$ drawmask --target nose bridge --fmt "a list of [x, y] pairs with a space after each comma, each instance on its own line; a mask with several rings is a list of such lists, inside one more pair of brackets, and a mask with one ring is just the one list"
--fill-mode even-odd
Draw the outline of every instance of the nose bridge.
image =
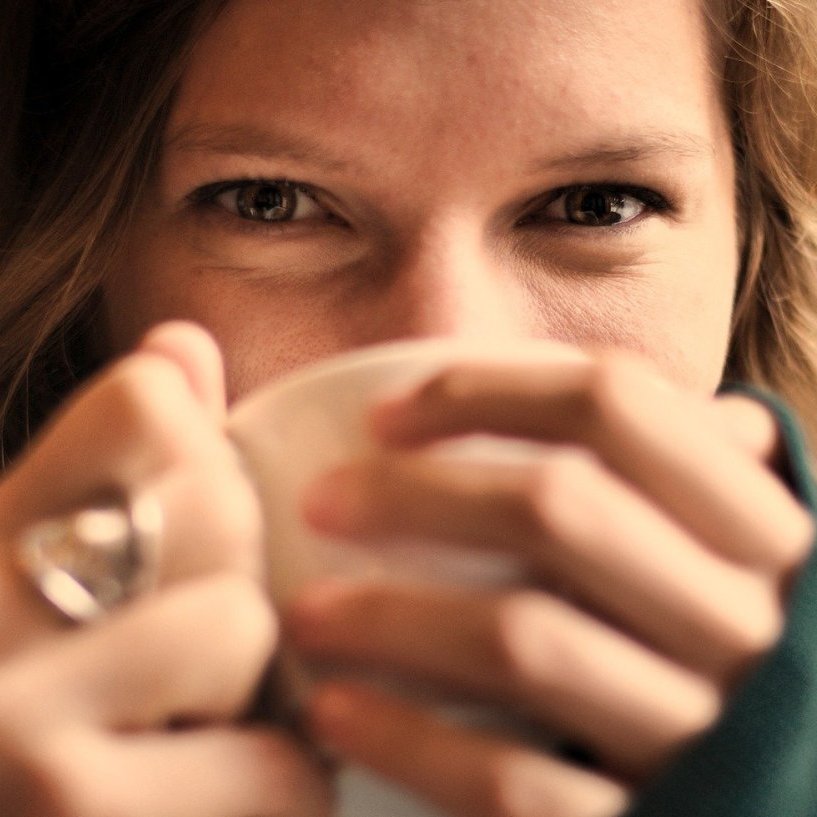
[[394, 334], [412, 337], [443, 336], [486, 339], [515, 337], [525, 334], [524, 315], [517, 279], [498, 264], [477, 225], [465, 218], [449, 218], [426, 224], [402, 238], [392, 257], [392, 268], [389, 272], [388, 312]]

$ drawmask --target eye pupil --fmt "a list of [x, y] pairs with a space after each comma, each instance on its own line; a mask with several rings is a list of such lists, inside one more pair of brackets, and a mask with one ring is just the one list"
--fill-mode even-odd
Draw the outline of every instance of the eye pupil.
[[248, 219], [267, 221], [285, 221], [291, 218], [295, 210], [296, 204], [296, 192], [291, 185], [285, 184], [256, 183], [247, 185], [239, 189], [237, 199], [237, 207], [241, 216]]
[[580, 224], [604, 226], [614, 224], [620, 221], [623, 215], [616, 210], [622, 207], [621, 197], [608, 191], [593, 189], [584, 189], [572, 192], [568, 195], [565, 203], [567, 215], [572, 222]]

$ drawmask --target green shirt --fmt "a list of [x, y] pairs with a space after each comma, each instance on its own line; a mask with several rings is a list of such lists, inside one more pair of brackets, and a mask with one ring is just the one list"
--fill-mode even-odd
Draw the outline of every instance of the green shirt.
[[[786, 629], [775, 649], [741, 686], [716, 725], [687, 749], [669, 769], [643, 792], [625, 817], [817, 817], [817, 554], [813, 553], [801, 572], [791, 594]], [[787, 451], [786, 477], [792, 489], [813, 515], [817, 515], [817, 494], [811, 478], [804, 440], [788, 411], [775, 400], [746, 387], [728, 387], [754, 396], [768, 405], [777, 417]]]

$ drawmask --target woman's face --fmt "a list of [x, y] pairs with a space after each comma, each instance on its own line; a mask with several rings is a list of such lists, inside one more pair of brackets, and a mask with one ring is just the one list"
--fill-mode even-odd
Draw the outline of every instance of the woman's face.
[[726, 350], [738, 261], [731, 144], [711, 66], [703, 17], [696, 0], [467, 0], [275, 0], [234, 0], [197, 44], [172, 111], [160, 167], [116, 279], [105, 292], [111, 345], [124, 349], [149, 325], [171, 316], [193, 319], [210, 328], [225, 352], [231, 398], [295, 366], [342, 349], [403, 337], [455, 335], [484, 339], [529, 336], [559, 339], [585, 347], [622, 346], [651, 357], [668, 377], [704, 392], [717, 387]]

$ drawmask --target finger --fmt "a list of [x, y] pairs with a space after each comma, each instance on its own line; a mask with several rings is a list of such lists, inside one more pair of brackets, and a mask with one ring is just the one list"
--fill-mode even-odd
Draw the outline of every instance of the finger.
[[226, 395], [223, 366], [220, 351], [212, 337], [198, 325], [184, 321], [172, 321], [155, 326], [141, 340], [138, 347], [141, 351], [163, 356], [177, 364], [185, 374], [193, 393], [210, 414], [214, 422], [222, 422], [226, 412]]
[[465, 464], [441, 463], [430, 457], [381, 458], [370, 464], [335, 472], [307, 498], [306, 518], [326, 534], [368, 539], [372, 548], [389, 548], [382, 540], [397, 536], [455, 544], [466, 549], [489, 549], [515, 557], [536, 579], [575, 598], [677, 660], [726, 683], [775, 642], [784, 622], [779, 582], [732, 563], [705, 547], [583, 451], [561, 447], [542, 451], [536, 468], [472, 468]]
[[170, 735], [140, 735], [124, 739], [114, 748], [106, 747], [109, 754], [102, 767], [117, 771], [101, 795], [117, 805], [116, 814], [157, 815], [164, 817], [298, 817], [328, 817], [331, 811], [332, 795], [326, 775], [292, 740], [267, 730], [240, 730], [225, 727], [186, 731]]
[[629, 797], [624, 786], [599, 774], [575, 768], [553, 758], [445, 723], [418, 709], [379, 693], [352, 686], [327, 685], [317, 693], [310, 706], [310, 724], [316, 741], [331, 747], [344, 757], [358, 762], [420, 794], [454, 817], [593, 817], [613, 817], [625, 810]]
[[191, 389], [185, 372], [174, 362], [157, 354], [142, 352], [128, 356], [90, 385], [59, 417], [7, 477], [0, 492], [0, 525], [10, 536], [36, 521], [69, 512], [115, 486], [138, 486], [163, 471], [185, 463], [197, 463], [211, 467], [236, 461], [236, 454], [202, 407]]
[[[201, 473], [220, 483], [225, 496], [202, 511], [191, 507], [191, 495], [181, 505], [190, 511], [188, 525], [203, 531], [208, 525], [228, 516], [234, 524], [238, 513], [227, 509], [225, 500], [245, 496], [240, 508], [251, 506], [245, 497], [252, 493], [235, 453], [193, 392], [185, 369], [168, 357], [152, 352], [142, 352], [129, 356], [99, 378], [59, 417], [32, 450], [4, 480], [0, 489], [0, 540], [4, 545], [0, 554], [0, 612], [8, 625], [0, 642], [0, 654], [50, 632], [59, 622], [21, 577], [13, 561], [16, 544], [31, 524], [71, 513], [118, 488], [131, 497], [173, 472]], [[209, 550], [193, 553], [193, 541], [184, 540], [190, 567], [173, 554], [180, 541], [172, 539], [179, 515], [168, 501], [163, 506], [168, 518], [170, 536], [165, 536], [162, 543], [166, 573], [173, 576], [189, 575], [211, 563], [242, 568], [251, 560], [249, 537], [238, 543], [235, 536], [222, 540], [220, 553], [214, 554], [214, 533], [225, 528], [213, 523], [206, 541]], [[188, 347], [199, 341], [201, 358], [216, 356], [211, 344], [192, 331], [171, 329], [166, 335], [185, 335]], [[249, 515], [236, 532], [249, 535], [248, 527], [259, 522], [257, 513]], [[205, 361], [198, 368], [212, 369], [217, 360]], [[167, 499], [179, 501], [180, 489]], [[155, 341], [169, 345], [159, 332]], [[184, 353], [192, 359], [194, 352]]]
[[[12, 722], [19, 714], [27, 731], [33, 722], [97, 724], [109, 729], [129, 730], [164, 726], [169, 723], [228, 718], [244, 711], [275, 645], [276, 627], [271, 608], [255, 582], [231, 574], [183, 583], [159, 594], [142, 598], [98, 624], [62, 636], [60, 640], [19, 655], [8, 663], [0, 678], [0, 689], [4, 690], [3, 722]], [[32, 706], [6, 711], [10, 702], [33, 701]]]
[[667, 385], [629, 359], [610, 355], [589, 365], [557, 363], [535, 367], [521, 364], [515, 367], [454, 366], [406, 398], [381, 405], [371, 420], [379, 438], [392, 445], [414, 445], [477, 431], [588, 446], [614, 470], [679, 520], [698, 540], [735, 561], [777, 573], [790, 573], [805, 557], [812, 539], [812, 521], [780, 482], [724, 436], [712, 420], [706, 404]]
[[17, 543], [12, 541], [0, 541], [0, 614], [3, 624], [0, 630], [0, 658], [4, 658], [14, 652], [24, 647], [54, 636], [55, 632], [64, 626], [65, 622], [28, 579], [24, 577], [14, 562], [13, 557]]
[[289, 739], [269, 731], [218, 726], [173, 732], [113, 735], [80, 729], [38, 737], [18, 735], [2, 746], [0, 772], [4, 804], [13, 808], [7, 813], [16, 817], [46, 817], [50, 815], [81, 815], [85, 817], [149, 817], [156, 814], [165, 817], [276, 817], [325, 817], [329, 812], [331, 799], [325, 776]]
[[780, 435], [775, 419], [769, 410], [758, 401], [735, 394], [728, 393], [711, 402], [711, 410], [714, 418], [724, 435], [755, 459], [773, 466], [777, 465], [780, 454]]
[[[209, 469], [187, 466], [174, 469], [144, 487], [161, 520], [159, 541], [150, 543], [149, 581], [159, 587], [190, 578], [229, 570], [256, 578], [262, 576], [261, 553], [261, 523], [257, 497], [236, 462], [225, 462], [221, 468]], [[48, 637], [66, 626], [66, 619], [51, 606], [14, 557], [20, 542], [10, 541], [0, 545], [0, 611], [5, 626], [0, 631], [0, 657]]]
[[561, 736], [593, 749], [606, 766], [633, 779], [642, 778], [664, 763], [677, 747], [712, 724], [720, 708], [720, 695], [715, 685], [678, 666], [557, 598], [529, 591], [491, 594], [415, 587], [349, 586], [337, 584], [318, 586], [300, 597], [287, 619], [289, 633], [300, 652], [325, 661], [395, 673], [412, 682], [431, 681], [448, 693], [502, 703], [502, 707], [533, 718]]
[[157, 582], [160, 586], [196, 576], [222, 571], [233, 571], [253, 577], [261, 577], [261, 542], [262, 524], [257, 495], [236, 462], [226, 462], [219, 468], [201, 468], [194, 465], [171, 470], [146, 487], [162, 509], [162, 542], [158, 550]]

